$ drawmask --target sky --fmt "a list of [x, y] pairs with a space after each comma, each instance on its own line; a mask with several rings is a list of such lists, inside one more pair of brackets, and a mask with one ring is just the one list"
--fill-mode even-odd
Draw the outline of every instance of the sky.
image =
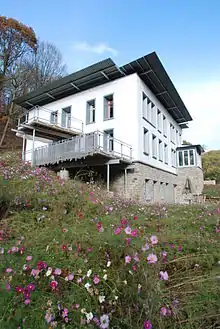
[[206, 145], [207, 149], [220, 149], [220, 28], [220, 0], [126, 0], [65, 0], [61, 1], [41, 0], [8, 0], [4, 2], [0, 0], [0, 15], [15, 18], [32, 27], [40, 40], [48, 41], [55, 44], [62, 52], [64, 61], [67, 65], [69, 73], [106, 58], [111, 57], [119, 66], [143, 56], [155, 50], [193, 118], [188, 129], [184, 130], [183, 138], [194, 144]]

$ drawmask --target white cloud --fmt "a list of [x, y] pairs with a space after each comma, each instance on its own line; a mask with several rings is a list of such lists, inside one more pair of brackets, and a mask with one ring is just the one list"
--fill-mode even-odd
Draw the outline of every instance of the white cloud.
[[183, 100], [186, 106], [193, 117], [193, 121], [189, 123], [189, 129], [185, 129], [183, 134], [183, 138], [193, 143], [204, 144], [210, 149], [220, 149], [220, 81], [208, 81], [203, 83], [182, 85], [178, 89]]
[[74, 44], [74, 49], [80, 51], [81, 51], [98, 54], [110, 53], [114, 56], [116, 56], [118, 55], [118, 51], [115, 49], [111, 47], [106, 43], [101, 42], [101, 43], [94, 44], [90, 44], [86, 42], [78, 42]]

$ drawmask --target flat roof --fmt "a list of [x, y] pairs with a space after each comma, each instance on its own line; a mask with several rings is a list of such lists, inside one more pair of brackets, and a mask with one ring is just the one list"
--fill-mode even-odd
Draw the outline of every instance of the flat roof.
[[155, 51], [151, 53], [122, 66], [118, 67], [111, 58], [109, 58], [78, 71], [47, 85], [16, 99], [15, 103], [27, 109], [29, 109], [37, 105], [42, 106], [60, 99], [89, 89], [109, 82], [134, 73], [138, 74], [139, 76], [160, 101], [177, 123], [181, 124], [193, 120], [162, 64]]
[[198, 144], [191, 144], [193, 145], [189, 144], [190, 145], [186, 144], [184, 144], [182, 145], [176, 148], [178, 149], [175, 150], [181, 150], [193, 148], [196, 148], [197, 151], [199, 155], [200, 155], [205, 152], [204, 147], [203, 149], [202, 145]]

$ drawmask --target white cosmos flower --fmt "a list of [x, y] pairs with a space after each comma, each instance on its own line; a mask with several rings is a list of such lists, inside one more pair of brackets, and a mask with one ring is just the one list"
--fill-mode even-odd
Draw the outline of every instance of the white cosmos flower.
[[101, 296], [101, 294], [98, 298], [100, 303], [103, 303], [105, 300], [105, 296]]
[[91, 277], [89, 276], [92, 274], [92, 270], [90, 268], [87, 273], [87, 277]]

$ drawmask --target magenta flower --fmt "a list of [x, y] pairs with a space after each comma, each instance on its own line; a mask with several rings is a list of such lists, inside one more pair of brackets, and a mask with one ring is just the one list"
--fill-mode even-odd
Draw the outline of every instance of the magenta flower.
[[32, 256], [27, 256], [26, 259], [27, 262], [32, 260]]
[[144, 323], [144, 329], [152, 329], [152, 325], [150, 321], [146, 320]]
[[100, 278], [96, 275], [95, 274], [93, 280], [94, 284], [97, 284], [95, 285], [99, 284], [100, 280]]
[[178, 251], [181, 252], [182, 251], [182, 247], [180, 246], [178, 246]]
[[157, 262], [157, 256], [154, 254], [152, 253], [148, 255], [147, 259], [148, 263], [152, 263], [152, 264]]
[[15, 289], [15, 291], [20, 293], [24, 293], [24, 288], [20, 286], [16, 286]]
[[128, 255], [126, 256], [125, 257], [125, 264], [129, 264], [131, 262], [132, 258]]
[[124, 217], [121, 221], [122, 226], [123, 225], [127, 225], [128, 224], [128, 220], [125, 218]]
[[158, 239], [157, 236], [153, 235], [153, 237], [152, 235], [150, 239], [152, 244], [153, 245], [154, 245], [158, 243]]
[[164, 271], [160, 271], [160, 279], [166, 281], [167, 281], [169, 277], [168, 276], [168, 275], [167, 271], [163, 272]]
[[54, 280], [53, 280], [50, 282], [50, 286], [53, 290], [56, 289], [57, 285], [58, 287], [58, 282]]
[[47, 268], [47, 263], [42, 261], [39, 261], [37, 264], [37, 266], [38, 270], [42, 270]]
[[29, 291], [34, 291], [35, 289], [35, 285], [31, 283], [27, 285], [26, 289]]
[[131, 235], [132, 230], [131, 229], [129, 226], [127, 226], [124, 231], [125, 231], [125, 232], [127, 235]]
[[138, 231], [135, 229], [136, 230], [132, 230], [131, 235], [133, 237], [137, 237], [137, 235]]
[[62, 314], [63, 319], [64, 318], [68, 316], [68, 309], [66, 308], [64, 308]]

